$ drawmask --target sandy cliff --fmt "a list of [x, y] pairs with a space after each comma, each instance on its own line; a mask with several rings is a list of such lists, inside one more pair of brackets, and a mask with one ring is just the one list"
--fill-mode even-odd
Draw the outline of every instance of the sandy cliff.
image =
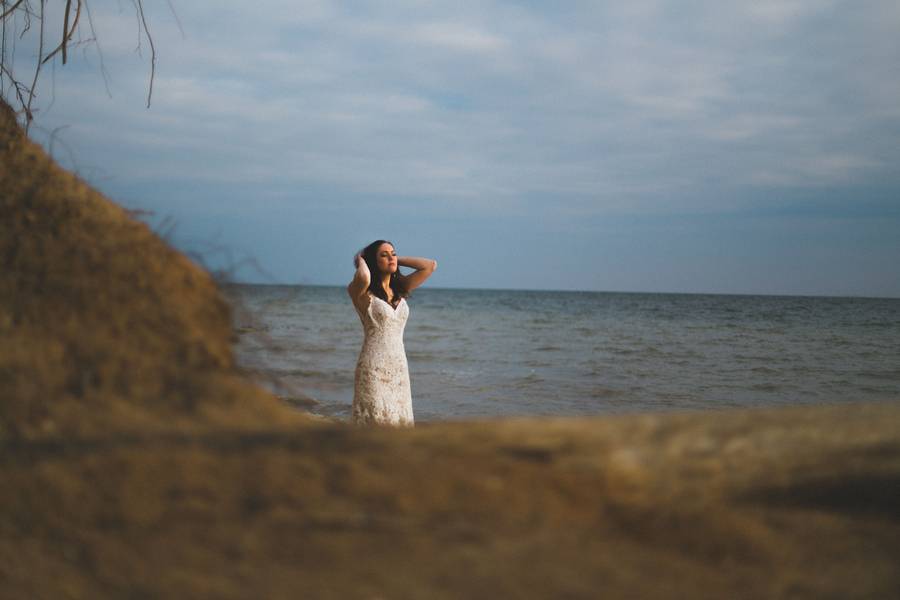
[[900, 403], [590, 419], [526, 419], [424, 425], [412, 431], [362, 430], [308, 419], [241, 378], [234, 369], [228, 308], [210, 278], [121, 209], [55, 164], [21, 134], [7, 108], [0, 109], [0, 482], [0, 598], [463, 598], [889, 598], [900, 588]]
[[0, 384], [7, 398], [0, 406], [0, 435], [28, 437], [59, 433], [95, 433], [124, 428], [146, 431], [150, 428], [195, 427], [207, 421], [264, 422], [269, 426], [273, 418], [292, 419], [275, 400], [234, 375], [229, 308], [209, 276], [127, 213], [55, 163], [21, 133], [8, 106], [0, 105], [0, 269], [0, 366]]

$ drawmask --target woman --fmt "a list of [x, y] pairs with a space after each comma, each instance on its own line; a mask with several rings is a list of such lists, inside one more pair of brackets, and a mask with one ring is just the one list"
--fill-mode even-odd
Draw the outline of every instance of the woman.
[[[384, 240], [377, 240], [358, 253], [354, 259], [356, 274], [347, 289], [364, 329], [364, 340], [355, 371], [355, 388], [351, 421], [356, 424], [384, 424], [410, 426], [414, 424], [408, 368], [403, 341], [403, 333], [409, 312], [405, 299], [413, 289], [423, 284], [436, 269], [436, 261], [424, 258], [398, 257], [392, 243]], [[404, 276], [397, 269], [401, 266], [413, 268], [414, 272]]]

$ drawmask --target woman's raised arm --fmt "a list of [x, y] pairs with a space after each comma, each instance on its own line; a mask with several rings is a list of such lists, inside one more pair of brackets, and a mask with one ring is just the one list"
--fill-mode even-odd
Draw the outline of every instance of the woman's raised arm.
[[406, 287], [409, 291], [423, 284], [432, 274], [436, 270], [437, 264], [436, 260], [417, 257], [404, 257], [398, 257], [397, 262], [398, 266], [402, 266], [416, 269], [413, 273], [403, 276]]
[[347, 288], [348, 293], [355, 302], [363, 297], [370, 284], [371, 275], [368, 267], [360, 252], [354, 258], [356, 267], [356, 271], [352, 280]]

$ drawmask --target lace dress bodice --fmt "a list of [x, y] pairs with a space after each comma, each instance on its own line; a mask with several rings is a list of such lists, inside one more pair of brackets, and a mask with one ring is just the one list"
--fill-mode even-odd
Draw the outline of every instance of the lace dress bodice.
[[364, 340], [356, 366], [352, 421], [358, 424], [384, 424], [412, 426], [414, 422], [407, 360], [403, 340], [403, 334], [409, 314], [409, 309], [405, 299], [401, 299], [396, 309], [384, 300], [370, 295], [370, 302], [365, 312], [356, 311], [364, 327]]

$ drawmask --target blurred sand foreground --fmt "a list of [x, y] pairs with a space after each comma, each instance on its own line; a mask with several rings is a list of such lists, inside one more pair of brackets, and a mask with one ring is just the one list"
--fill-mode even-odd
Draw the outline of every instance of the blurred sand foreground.
[[0, 583], [1, 598], [810, 598], [896, 598], [900, 577], [900, 403], [584, 419], [524, 419], [423, 425], [412, 431], [362, 430], [307, 417], [242, 379], [234, 367], [229, 311], [211, 278], [118, 207], [60, 168], [23, 136], [5, 104], [0, 107]]

